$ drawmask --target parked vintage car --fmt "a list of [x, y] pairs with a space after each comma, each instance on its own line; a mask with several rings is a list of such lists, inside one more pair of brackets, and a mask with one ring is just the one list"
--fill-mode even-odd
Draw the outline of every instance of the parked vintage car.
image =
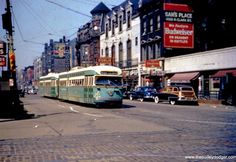
[[129, 99], [131, 100], [138, 99], [142, 102], [144, 100], [153, 100], [154, 98], [157, 94], [157, 90], [153, 87], [148, 86], [145, 86], [141, 87], [137, 87], [133, 92], [132, 90], [129, 94]]
[[191, 102], [197, 104], [197, 98], [193, 89], [191, 86], [181, 85], [177, 85], [175, 86], [169, 86], [164, 88], [157, 91], [156, 88], [147, 86], [141, 87], [136, 88], [136, 90], [132, 92], [130, 92], [129, 97], [130, 100], [137, 99], [138, 99], [141, 101], [148, 100], [152, 100], [156, 103], [163, 102], [165, 101], [170, 103], [170, 104], [174, 105], [178, 102]]
[[27, 94], [37, 94], [38, 90], [34, 88], [30, 89], [27, 91]]
[[173, 86], [169, 86], [162, 89], [160, 91], [159, 96], [158, 94], [155, 98], [155, 102], [158, 103], [161, 101], [167, 101], [171, 104], [173, 105], [177, 103], [175, 102], [191, 102], [197, 104], [198, 104], [198, 100], [193, 88], [191, 86], [183, 85], [177, 85]]

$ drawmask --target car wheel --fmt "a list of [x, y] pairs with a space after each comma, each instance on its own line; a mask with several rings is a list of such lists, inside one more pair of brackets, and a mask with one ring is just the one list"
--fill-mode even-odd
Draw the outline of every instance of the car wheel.
[[140, 102], [143, 102], [144, 99], [142, 98], [140, 98]]
[[154, 101], [155, 103], [159, 103], [159, 97], [157, 95], [155, 98], [154, 96]]
[[129, 97], [130, 100], [133, 100], [133, 96], [131, 94]]
[[177, 104], [176, 103], [176, 101], [174, 100], [170, 100], [170, 104], [173, 105]]

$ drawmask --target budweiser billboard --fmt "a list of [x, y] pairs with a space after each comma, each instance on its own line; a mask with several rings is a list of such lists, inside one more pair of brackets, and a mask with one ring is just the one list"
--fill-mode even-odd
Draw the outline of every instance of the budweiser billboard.
[[193, 15], [192, 10], [188, 5], [184, 4], [183, 4], [164, 3], [164, 18], [165, 16], [164, 23], [164, 47], [169, 48], [194, 48], [194, 34]]

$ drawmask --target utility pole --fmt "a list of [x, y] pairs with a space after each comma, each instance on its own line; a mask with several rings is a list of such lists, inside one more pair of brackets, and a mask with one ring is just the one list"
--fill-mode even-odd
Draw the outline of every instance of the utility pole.
[[13, 35], [12, 18], [11, 9], [10, 0], [6, 0], [6, 9], [5, 7], [6, 12], [2, 15], [3, 29], [5, 29], [7, 32], [8, 39], [7, 37], [8, 45], [8, 62], [9, 80], [9, 84], [11, 92], [12, 92], [14, 101], [18, 101], [19, 99], [18, 91], [17, 90], [16, 73], [15, 55], [14, 50], [13, 39]]

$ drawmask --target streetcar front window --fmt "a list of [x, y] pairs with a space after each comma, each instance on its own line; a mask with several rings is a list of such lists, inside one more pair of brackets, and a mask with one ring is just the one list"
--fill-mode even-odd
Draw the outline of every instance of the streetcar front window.
[[121, 78], [109, 77], [100, 77], [96, 79], [96, 85], [105, 85], [108, 86], [106, 85], [111, 86], [122, 86]]

